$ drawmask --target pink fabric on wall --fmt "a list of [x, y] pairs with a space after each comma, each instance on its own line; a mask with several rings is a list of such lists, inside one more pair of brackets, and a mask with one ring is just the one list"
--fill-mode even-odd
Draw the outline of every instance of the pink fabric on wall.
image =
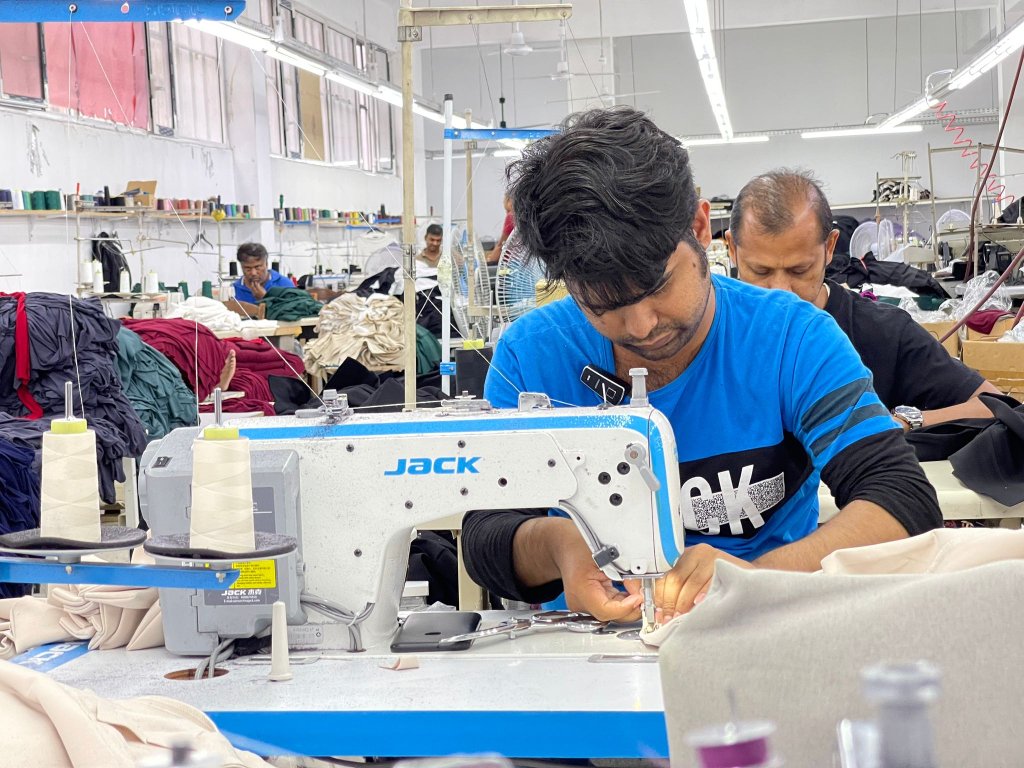
[[2, 79], [3, 93], [8, 96], [13, 96], [42, 99], [43, 91], [41, 68], [41, 54], [39, 42], [38, 25], [33, 23], [2, 23], [0, 27], [0, 75]]
[[[145, 27], [140, 23], [78, 23], [44, 23], [47, 73], [50, 103], [59, 107], [71, 107], [83, 116], [103, 119], [143, 129], [149, 128], [149, 92]], [[69, 45], [72, 74], [69, 93]]]

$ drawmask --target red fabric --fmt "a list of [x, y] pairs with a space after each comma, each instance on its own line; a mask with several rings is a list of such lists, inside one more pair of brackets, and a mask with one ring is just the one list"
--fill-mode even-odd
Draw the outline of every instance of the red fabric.
[[514, 222], [514, 218], [512, 213], [506, 213], [501, 236], [501, 240], [506, 240], [513, 230], [515, 225]]
[[990, 334], [998, 321], [1004, 317], [1012, 317], [1012, 314], [999, 309], [989, 309], [978, 311], [972, 314], [967, 320], [967, 326], [972, 330], [985, 334]]
[[0, 72], [3, 78], [2, 86], [4, 95], [43, 99], [43, 88], [40, 63], [41, 57], [37, 24], [33, 23], [0, 23]]
[[15, 335], [15, 378], [19, 385], [17, 390], [18, 398], [28, 411], [26, 418], [30, 420], [40, 419], [44, 414], [43, 410], [30, 391], [28, 384], [31, 378], [31, 346], [28, 319], [25, 307], [25, 292], [9, 293], [0, 292], [0, 297], [16, 298]]
[[[262, 339], [250, 341], [241, 339], [220, 340], [206, 327], [193, 321], [178, 319], [137, 320], [125, 318], [122, 323], [171, 360], [182, 374], [187, 384], [196, 392], [196, 351], [198, 350], [198, 375], [200, 399], [206, 399], [218, 384], [229, 352], [233, 350], [236, 355], [236, 372], [229, 385], [230, 390], [245, 393], [245, 397], [225, 400], [222, 407], [225, 412], [238, 412], [261, 411], [266, 415], [274, 415], [273, 398], [269, 384], [269, 376], [301, 376], [304, 372], [304, 364], [299, 356], [276, 349]], [[213, 405], [202, 405], [201, 410], [208, 413], [213, 410]]]
[[[75, 23], [44, 23], [44, 33], [49, 100], [55, 106], [74, 109], [83, 116], [99, 118], [142, 129], [149, 128], [149, 84], [145, 28], [143, 23]], [[69, 62], [71, 72], [69, 93]]]

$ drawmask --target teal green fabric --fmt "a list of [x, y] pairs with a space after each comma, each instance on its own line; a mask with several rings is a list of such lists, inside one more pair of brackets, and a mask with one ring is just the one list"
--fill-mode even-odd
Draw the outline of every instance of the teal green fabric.
[[175, 428], [195, 425], [198, 421], [195, 396], [185, 383], [175, 365], [160, 352], [143, 342], [138, 335], [122, 326], [118, 333], [117, 366], [123, 389], [146, 429], [148, 439], [153, 440], [162, 437]]
[[416, 347], [417, 351], [416, 358], [416, 375], [432, 372], [438, 369], [442, 351], [440, 343], [432, 333], [422, 325], [416, 324]]
[[273, 287], [268, 290], [266, 296], [259, 302], [267, 307], [265, 317], [270, 320], [281, 321], [293, 321], [309, 317], [315, 317], [319, 315], [322, 304], [314, 299], [303, 289]]

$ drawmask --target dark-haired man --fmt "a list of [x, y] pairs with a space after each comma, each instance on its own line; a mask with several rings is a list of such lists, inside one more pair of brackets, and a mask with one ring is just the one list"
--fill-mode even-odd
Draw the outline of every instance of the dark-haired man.
[[[528, 313], [509, 327], [496, 348], [484, 394], [497, 407], [514, 407], [519, 391], [540, 391], [565, 404], [596, 405], [601, 399], [579, 381], [582, 368], [591, 363], [627, 381], [630, 367], [648, 368], [651, 404], [665, 414], [675, 429], [682, 478], [681, 515], [687, 529], [686, 550], [655, 590], [660, 622], [687, 611], [707, 592], [717, 559], [752, 567], [816, 570], [824, 556], [837, 549], [898, 539], [941, 524], [936, 496], [895, 423], [871, 389], [869, 373], [837, 325], [804, 301], [710, 274], [705, 249], [710, 240], [709, 203], [696, 196], [686, 150], [641, 113], [624, 107], [585, 112], [568, 120], [560, 133], [532, 144], [508, 171], [517, 228], [527, 249], [543, 262], [550, 278], [564, 281], [571, 296]], [[538, 510], [474, 511], [463, 522], [463, 549], [470, 575], [493, 592], [530, 603], [551, 600], [564, 590], [568, 605], [606, 619], [636, 619], [641, 601], [637, 584], [620, 593], [594, 564], [588, 548], [572, 521]], [[818, 528], [818, 473], [836, 496], [840, 514]]]
[[268, 253], [262, 244], [250, 242], [239, 246], [237, 250], [237, 259], [241, 266], [242, 276], [234, 282], [234, 298], [239, 302], [257, 303], [265, 297], [268, 290], [274, 287], [295, 288], [294, 283], [287, 277], [268, 267]]
[[418, 254], [418, 258], [425, 266], [436, 268], [438, 264], [441, 254], [441, 248], [443, 237], [443, 228], [435, 222], [427, 226], [425, 237], [425, 248]]
[[999, 393], [996, 387], [955, 359], [907, 313], [891, 305], [870, 301], [825, 278], [839, 232], [833, 228], [831, 209], [821, 188], [808, 173], [780, 170], [758, 176], [744, 186], [734, 203], [726, 240], [739, 280], [766, 288], [786, 290], [828, 312], [851, 341], [873, 376], [873, 389], [906, 431], [960, 418], [991, 418], [991, 412], [977, 397], [984, 392]]

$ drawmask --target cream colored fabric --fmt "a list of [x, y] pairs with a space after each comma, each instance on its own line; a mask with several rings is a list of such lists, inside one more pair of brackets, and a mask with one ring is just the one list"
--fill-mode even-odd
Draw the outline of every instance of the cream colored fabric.
[[1001, 560], [1024, 559], [1024, 530], [977, 528], [940, 528], [914, 537], [876, 545], [839, 550], [826, 557], [822, 562], [822, 571], [826, 574], [885, 574], [953, 572]]
[[[27, 596], [0, 601], [0, 659], [8, 659], [42, 644], [75, 640], [89, 640], [89, 649], [104, 650], [127, 646], [131, 650], [161, 646], [163, 642], [162, 624], [157, 589], [93, 585], [51, 585], [47, 598]], [[136, 564], [154, 562], [141, 547], [133, 551], [132, 562]]]
[[397, 370], [401, 368], [404, 345], [403, 304], [397, 298], [375, 294], [365, 299], [350, 293], [339, 297], [322, 308], [317, 327], [319, 337], [306, 345], [304, 360], [307, 373], [322, 382], [328, 378], [327, 368], [335, 368], [352, 357], [372, 371]]
[[90, 691], [76, 689], [54, 681], [44, 674], [0, 661], [0, 709], [3, 713], [1, 764], [13, 766], [36, 766], [48, 768], [135, 768], [140, 761], [167, 755], [172, 744], [184, 738], [195, 750], [217, 755], [225, 768], [265, 768], [268, 764], [253, 754], [233, 748], [203, 713], [183, 703], [162, 697], [144, 697], [122, 700], [101, 699]]
[[1024, 578], [1024, 561], [1005, 560], [949, 573], [878, 575], [829, 575], [750, 570], [723, 563], [718, 566], [708, 597], [683, 619], [658, 652], [672, 765], [689, 765], [694, 756], [685, 735], [696, 728], [728, 721], [730, 688], [743, 719], [767, 719], [776, 723], [775, 748], [787, 766], [833, 766], [837, 724], [842, 718], [868, 718], [873, 710], [861, 694], [860, 670], [878, 662], [932, 661], [942, 672], [941, 693], [932, 710], [939, 764], [948, 768], [1016, 768], [1021, 765], [1021, 740], [1013, 725], [1024, 687], [1024, 668], [1018, 662], [1024, 617], [1020, 609], [1020, 586]]
[[[957, 529], [939, 528], [917, 536], [880, 544], [834, 551], [823, 560], [821, 573], [828, 575], [918, 574], [955, 572], [999, 561], [1024, 559], [1024, 529], [961, 528]], [[642, 637], [644, 643], [653, 647], [659, 647], [685, 617], [680, 615], [656, 631]]]
[[196, 321], [213, 331], [242, 331], [242, 325], [240, 316], [230, 310], [222, 303], [213, 299], [200, 296], [194, 296], [177, 305], [166, 314], [167, 318], [178, 318]]

